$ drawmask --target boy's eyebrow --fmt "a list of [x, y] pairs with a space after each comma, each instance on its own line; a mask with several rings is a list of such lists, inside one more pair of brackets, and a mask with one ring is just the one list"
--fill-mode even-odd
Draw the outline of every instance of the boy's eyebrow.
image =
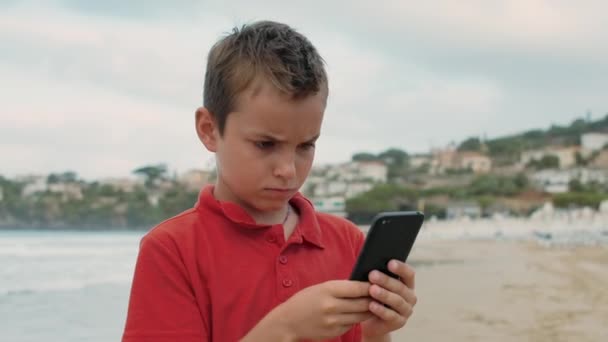
[[[280, 142], [284, 141], [284, 140], [271, 135], [266, 133], [258, 133], [260, 134], [255, 134], [257, 135], [259, 139], [273, 141]], [[317, 134], [310, 139], [306, 140], [306, 142], [315, 142], [320, 136], [320, 134]]]
[[314, 137], [306, 141], [309, 142], [315, 142], [320, 136], [320, 134], [316, 134]]
[[276, 137], [269, 134], [262, 133], [259, 133], [255, 134], [258, 138], [262, 140], [277, 141], [281, 141], [281, 139]]

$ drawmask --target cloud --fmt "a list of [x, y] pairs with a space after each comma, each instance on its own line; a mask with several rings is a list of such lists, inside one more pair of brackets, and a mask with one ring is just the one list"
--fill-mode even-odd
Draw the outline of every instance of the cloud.
[[88, 177], [123, 175], [143, 164], [165, 161], [180, 171], [204, 165], [211, 157], [197, 140], [192, 127], [194, 109], [200, 104], [206, 51], [220, 35], [232, 27], [262, 18], [288, 22], [311, 39], [327, 61], [331, 94], [317, 156], [319, 162], [341, 161], [360, 150], [378, 151], [392, 146], [415, 152], [478, 135], [498, 136], [526, 129], [547, 127], [552, 123], [566, 124], [590, 108], [598, 118], [608, 111], [604, 93], [608, 86], [608, 31], [602, 17], [608, 6], [600, 1], [579, 2], [530, 0], [453, 2], [449, 1], [408, 2], [393, 0], [371, 2], [313, 1], [288, 7], [279, 1], [256, 2], [234, 1], [119, 1], [93, 2], [58, 0], [50, 1], [7, 1], [0, 3], [0, 32], [3, 109], [0, 113], [0, 154], [4, 156], [0, 174], [75, 170]]

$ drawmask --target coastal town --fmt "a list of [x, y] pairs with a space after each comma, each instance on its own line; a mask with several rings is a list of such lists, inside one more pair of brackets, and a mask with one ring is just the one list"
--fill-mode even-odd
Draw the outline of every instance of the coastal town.
[[[313, 201], [318, 210], [346, 217], [363, 224], [376, 212], [386, 210], [419, 210], [438, 219], [451, 219], [461, 217], [477, 218], [498, 215], [529, 216], [548, 204], [564, 210], [587, 207], [591, 210], [608, 210], [608, 133], [602, 125], [599, 130], [588, 130], [573, 137], [555, 134], [549, 139], [550, 131], [533, 131], [517, 136], [518, 139], [540, 136], [545, 143], [537, 148], [528, 148], [512, 153], [496, 153], [499, 143], [509, 147], [517, 141], [486, 140], [475, 137], [421, 154], [410, 154], [398, 148], [392, 148], [377, 154], [363, 152], [353, 155], [350, 161], [338, 164], [316, 165], [300, 190]], [[192, 206], [200, 189], [206, 184], [214, 182], [214, 170], [191, 170], [180, 174], [172, 173], [165, 164], [141, 166], [125, 177], [101, 179], [91, 182], [81, 180], [75, 172], [69, 172], [47, 175], [24, 175], [9, 179], [0, 176], [0, 227], [144, 227], [158, 220], [172, 216]], [[587, 123], [585, 127], [598, 127], [597, 123]], [[569, 128], [582, 124], [576, 120]]]

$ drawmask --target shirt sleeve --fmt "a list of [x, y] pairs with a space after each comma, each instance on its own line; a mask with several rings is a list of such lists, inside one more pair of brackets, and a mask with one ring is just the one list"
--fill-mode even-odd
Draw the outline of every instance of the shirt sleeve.
[[122, 341], [127, 342], [147, 341], [152, 342], [165, 342], [174, 341], [195, 342], [208, 341], [208, 329], [206, 323], [205, 310], [208, 303], [208, 298], [201, 298], [199, 293], [197, 297], [192, 289], [187, 270], [173, 241], [168, 238], [162, 242], [157, 236], [148, 234], [142, 239], [136, 265], [131, 291], [125, 328]]

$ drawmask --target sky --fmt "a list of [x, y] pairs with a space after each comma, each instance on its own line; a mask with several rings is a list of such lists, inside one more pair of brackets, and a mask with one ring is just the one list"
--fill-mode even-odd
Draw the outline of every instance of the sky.
[[330, 97], [316, 154], [316, 164], [337, 163], [349, 160], [353, 153], [365, 151], [377, 153], [392, 147], [420, 154], [471, 137], [493, 138], [533, 129], [548, 129], [552, 124], [565, 125], [588, 114], [595, 120], [608, 114], [608, 46], [607, 1], [530, 0], [410, 1], [401, 0], [347, 1], [311, 0], [295, 4], [282, 1], [106, 0], [77, 1], [73, 0], [20, 1], [0, 0], [0, 176], [13, 177], [18, 175], [73, 171], [85, 179], [128, 176], [139, 166], [164, 163], [174, 172], [213, 167], [213, 157], [199, 141], [194, 130], [194, 110], [201, 105], [206, 56], [211, 45], [234, 27], [264, 19], [286, 22], [311, 40], [325, 60], [330, 82]]

